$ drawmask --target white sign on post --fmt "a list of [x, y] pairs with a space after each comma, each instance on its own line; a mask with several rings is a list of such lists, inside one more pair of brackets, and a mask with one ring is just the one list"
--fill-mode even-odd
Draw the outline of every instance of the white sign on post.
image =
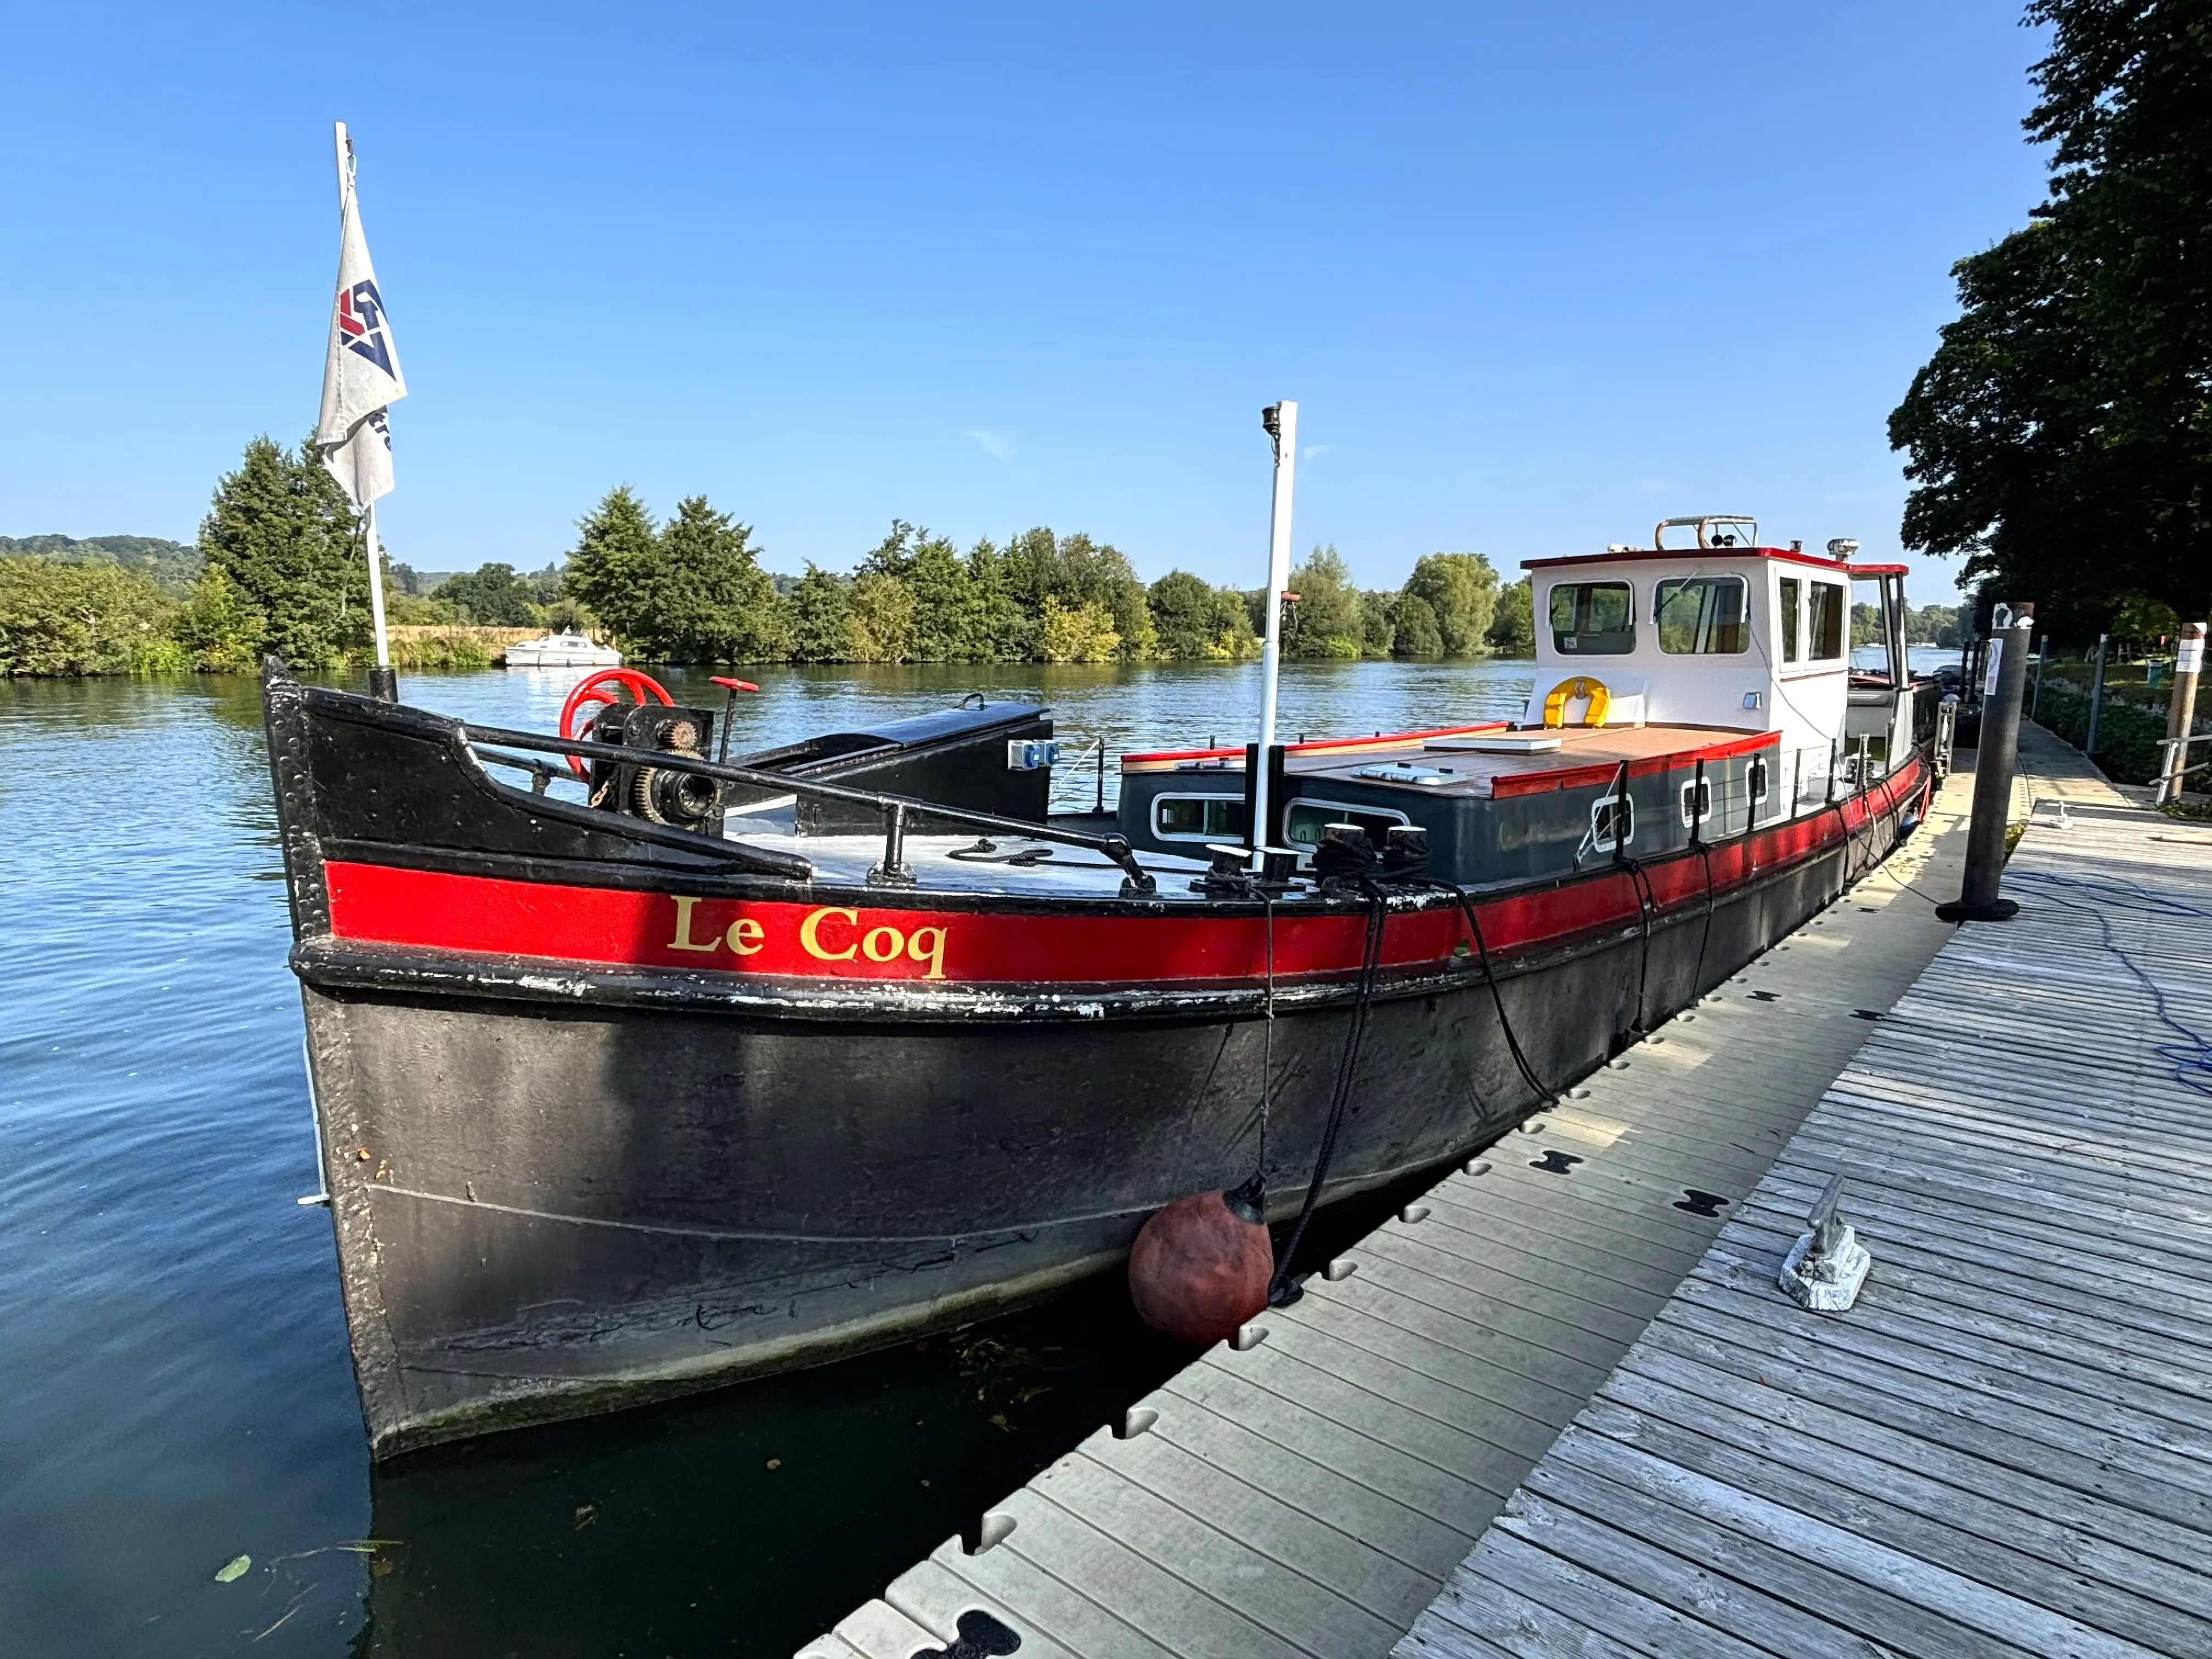
[[2004, 641], [2001, 636], [1993, 636], [1988, 642], [1987, 662], [1983, 694], [1985, 697], [1994, 695], [1997, 686]]
[[2178, 674], [2190, 674], [2201, 672], [2205, 647], [2204, 636], [2190, 635], [2183, 636], [2179, 643], [2177, 655], [2176, 670]]

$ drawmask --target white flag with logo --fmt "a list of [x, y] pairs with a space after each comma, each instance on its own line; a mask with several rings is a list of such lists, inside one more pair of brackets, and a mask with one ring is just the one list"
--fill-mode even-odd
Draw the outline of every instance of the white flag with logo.
[[390, 440], [384, 409], [406, 395], [404, 380], [362, 229], [355, 191], [349, 141], [343, 190], [341, 256], [316, 439], [324, 463], [357, 507], [366, 507], [393, 487]]

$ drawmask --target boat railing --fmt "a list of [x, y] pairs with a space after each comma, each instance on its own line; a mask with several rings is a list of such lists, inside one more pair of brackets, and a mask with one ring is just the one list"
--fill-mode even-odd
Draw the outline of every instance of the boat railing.
[[477, 749], [482, 744], [629, 765], [643, 764], [782, 793], [872, 808], [882, 815], [884, 838], [883, 859], [867, 872], [870, 884], [907, 887], [919, 883], [906, 859], [905, 842], [917, 820], [940, 822], [1097, 852], [1123, 872], [1123, 896], [1151, 895], [1158, 890], [1155, 878], [1142, 867], [1128, 839], [1118, 835], [1096, 835], [1041, 823], [719, 762], [675, 751], [653, 750], [458, 721], [454, 724], [476, 758], [532, 772], [534, 793], [542, 793], [558, 769], [519, 757]]

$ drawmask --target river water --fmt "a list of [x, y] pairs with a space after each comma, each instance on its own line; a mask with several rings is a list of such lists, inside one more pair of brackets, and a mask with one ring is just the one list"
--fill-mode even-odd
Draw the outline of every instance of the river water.
[[[0, 682], [0, 1650], [40, 1655], [772, 1656], [781, 1659], [1158, 1382], [1189, 1356], [1138, 1328], [1113, 1279], [967, 1333], [665, 1406], [422, 1452], [371, 1474], [353, 1389], [327, 1212], [295, 1203], [317, 1179], [257, 688], [245, 681]], [[1070, 754], [1103, 734], [1111, 750], [1243, 741], [1253, 729], [1258, 674], [1253, 667], [1055, 668], [1022, 666], [771, 672], [742, 710], [739, 744], [763, 746], [861, 720], [942, 707], [970, 689], [1051, 703]], [[1519, 713], [1531, 684], [1528, 663], [1293, 665], [1280, 699], [1286, 738], [1454, 724]], [[489, 722], [551, 729], [571, 673], [409, 676], [407, 700]], [[1061, 805], [1089, 805], [1092, 775], [1079, 763], [1055, 779]], [[683, 673], [668, 676], [678, 699], [720, 704], [717, 690]], [[252, 1565], [228, 1583], [215, 1575], [242, 1554]]]

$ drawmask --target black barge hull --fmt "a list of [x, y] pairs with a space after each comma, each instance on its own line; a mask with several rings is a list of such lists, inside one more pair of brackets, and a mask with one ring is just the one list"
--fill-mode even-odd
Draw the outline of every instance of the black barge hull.
[[[1328, 927], [1334, 965], [1281, 973], [1271, 993], [1246, 973], [1162, 981], [963, 982], [957, 948], [897, 951], [905, 980], [813, 981], [668, 966], [661, 933], [690, 951], [772, 937], [790, 891], [700, 864], [620, 868], [601, 846], [452, 848], [463, 813], [349, 797], [353, 728], [447, 744], [427, 718], [272, 684], [270, 722], [293, 895], [322, 1155], [373, 1455], [632, 1403], [875, 1347], [1006, 1310], [1119, 1261], [1146, 1215], [1181, 1194], [1243, 1182], [1261, 1158], [1262, 1054], [1271, 1057], [1265, 1160], [1276, 1212], [1294, 1209], [1312, 1170], [1352, 1012], [1364, 908], [1358, 897], [1277, 927], [1288, 959], [1300, 927]], [[1386, 959], [1326, 1196], [1334, 1200], [1466, 1156], [1540, 1103], [1508, 1048], [1500, 1009], [1538, 1079], [1561, 1089], [1791, 931], [1887, 853], [1926, 781], [1918, 761], [1827, 811], [1628, 872], [1607, 865], [1541, 890], [1480, 895], [1484, 951], [1470, 953], [1457, 895], [1417, 891], [1391, 897]], [[819, 946], [877, 939], [874, 923], [910, 942], [939, 927], [1013, 926], [1011, 902], [835, 891], [816, 884], [787, 908]], [[556, 938], [577, 892], [642, 908], [636, 962], [489, 949], [526, 922]], [[1134, 900], [1081, 907], [1061, 927], [1210, 926], [1237, 908]], [[481, 788], [465, 764], [447, 761], [445, 787]]]

